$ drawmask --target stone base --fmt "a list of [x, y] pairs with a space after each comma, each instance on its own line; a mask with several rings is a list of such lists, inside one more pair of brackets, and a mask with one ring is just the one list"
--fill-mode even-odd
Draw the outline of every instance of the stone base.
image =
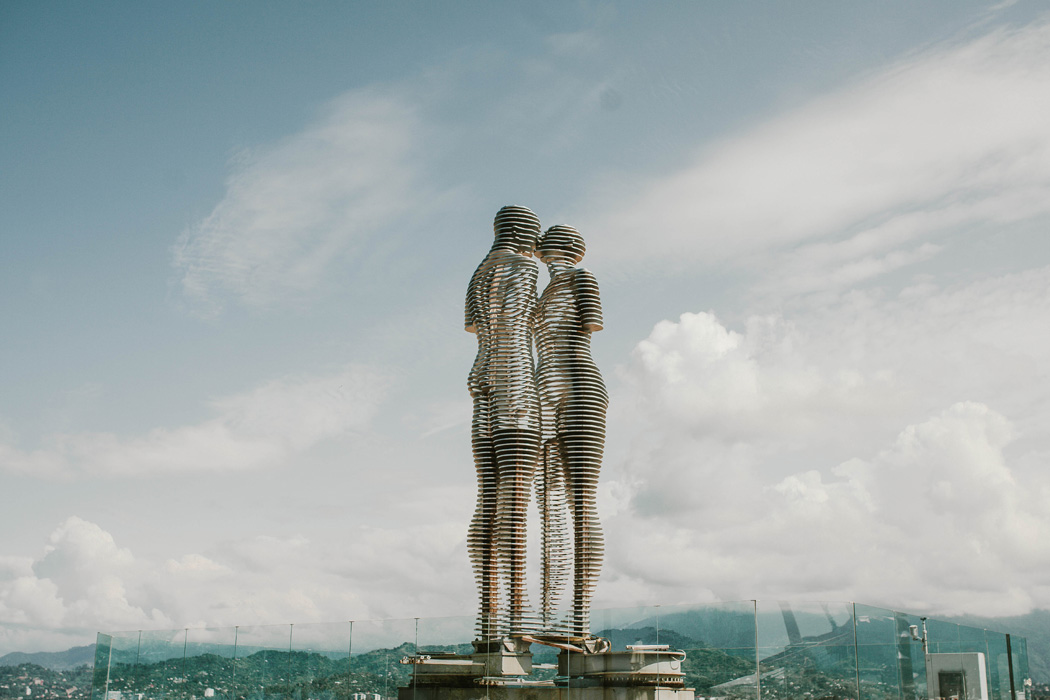
[[444, 652], [430, 652], [422, 651], [416, 655], [403, 658], [400, 663], [413, 665], [413, 687], [469, 687], [483, 683], [487, 679], [521, 678], [530, 675], [532, 671], [532, 657], [529, 644], [518, 638], [506, 638], [484, 642], [474, 641], [475, 653], [468, 655], [462, 655]]
[[477, 685], [469, 687], [425, 686], [398, 688], [398, 700], [694, 700], [694, 690], [690, 688], [672, 688], [656, 686], [571, 685], [567, 686], [557, 686], [550, 682], [531, 683], [503, 683], [496, 685]]
[[599, 653], [582, 654], [561, 652], [558, 658], [558, 674], [563, 677], [591, 681], [607, 686], [631, 686], [644, 685], [660, 687], [679, 688], [683, 687], [684, 673], [680, 664], [686, 657], [685, 652], [671, 650], [665, 645], [628, 645], [625, 651], [606, 651]]
[[414, 666], [412, 683], [398, 690], [398, 700], [694, 700], [694, 689], [683, 687], [684, 674], [680, 668], [685, 652], [669, 650], [666, 646], [630, 646], [624, 651], [603, 651], [595, 653], [577, 653], [564, 650], [558, 656], [558, 677], [554, 680], [530, 680], [532, 661], [529, 645], [521, 639], [475, 644], [475, 654], [467, 655], [422, 653], [401, 661]]

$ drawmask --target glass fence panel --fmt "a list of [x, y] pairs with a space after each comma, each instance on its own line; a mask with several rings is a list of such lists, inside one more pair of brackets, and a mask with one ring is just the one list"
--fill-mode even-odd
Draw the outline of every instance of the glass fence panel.
[[475, 636], [474, 631], [474, 618], [470, 616], [451, 616], [436, 618], [420, 618], [418, 625], [418, 644], [421, 654], [430, 651], [469, 654], [474, 651], [471, 643]]
[[183, 667], [184, 682], [180, 688], [182, 696], [189, 698], [215, 698], [219, 700], [231, 700], [234, 696], [233, 683], [236, 647], [235, 642], [235, 629], [231, 627], [223, 628], [202, 628], [186, 630], [185, 643], [186, 652]]
[[759, 601], [757, 614], [761, 694], [763, 698], [786, 698], [834, 696], [858, 697], [857, 674], [852, 603], [766, 603]]
[[[921, 642], [922, 620], [916, 616], [869, 606], [838, 603], [760, 603], [748, 602], [608, 609], [592, 613], [593, 632], [608, 639], [616, 651], [637, 644], [663, 644], [687, 652], [683, 667], [687, 687], [694, 688], [698, 698], [716, 697], [737, 700], [836, 697], [863, 700], [919, 700], [926, 697], [926, 663]], [[453, 617], [336, 623], [132, 632], [98, 635], [91, 700], [270, 700], [394, 700], [400, 687], [412, 687], [417, 666], [400, 662], [418, 652], [471, 654], [474, 617]], [[929, 619], [927, 631], [930, 653], [984, 653], [989, 700], [1023, 700], [1029, 675], [1026, 639], [1011, 635], [1009, 653], [1005, 634]], [[534, 681], [555, 679], [559, 650], [548, 645], [533, 644]], [[1016, 697], [1010, 696], [1011, 659]]]
[[752, 601], [737, 602], [699, 605], [663, 606], [659, 608], [660, 642], [685, 651], [687, 655], [683, 664], [686, 686], [694, 688], [698, 697], [714, 696], [738, 699], [756, 698], [758, 685], [755, 637], [755, 607]]
[[1011, 635], [1011, 647], [1014, 669], [1014, 675], [1015, 691], [1019, 692], [1023, 689], [1026, 697], [1030, 700], [1032, 696], [1031, 689], [1028, 684], [1031, 678], [1029, 666], [1028, 647], [1026, 638], [1014, 635]]
[[984, 654], [987, 661], [987, 652], [986, 635], [984, 629], [963, 625], [958, 625], [958, 636], [959, 652], [964, 653], [980, 653]]
[[903, 697], [899, 647], [901, 633], [908, 642], [911, 637], [906, 627], [901, 631], [893, 611], [859, 604], [855, 606], [856, 630], [857, 672], [861, 700], [897, 700]]
[[127, 663], [116, 664], [111, 661], [110, 690], [114, 689], [115, 674], [114, 669], [126, 670], [121, 683], [123, 700], [127, 700], [128, 695], [134, 696], [139, 693], [151, 698], [183, 698], [181, 691], [185, 675], [185, 659], [187, 639], [187, 629], [176, 630], [143, 631], [125, 639], [125, 644], [118, 657], [127, 659]]
[[91, 700], [105, 700], [108, 687], [110, 658], [113, 636], [102, 633], [97, 633], [92, 679]]
[[136, 691], [140, 691], [139, 670], [137, 666], [140, 644], [140, 632], [114, 634], [111, 640], [109, 668], [106, 680], [105, 697], [115, 699]]
[[930, 619], [927, 621], [928, 639], [928, 649], [930, 653], [958, 653], [963, 651], [959, 636], [959, 624]]
[[292, 627], [289, 664], [290, 668], [289, 685], [292, 697], [315, 700], [332, 700], [346, 697], [348, 693], [350, 641], [351, 626], [349, 622], [327, 624], [297, 624]]
[[397, 697], [399, 687], [410, 685], [413, 666], [400, 663], [402, 659], [415, 653], [417, 634], [416, 619], [405, 620], [354, 621], [352, 625], [350, 667], [348, 678], [351, 700], [385, 700]]
[[1010, 671], [1005, 634], [992, 631], [985, 631], [985, 640], [987, 652], [987, 670], [989, 686], [989, 700], [1011, 700], [1010, 689]]
[[[475, 636], [473, 616], [450, 616], [434, 618], [419, 618], [416, 622], [416, 648], [419, 654], [434, 658], [449, 654], [467, 657], [476, 651], [471, 643]], [[554, 669], [538, 669], [544, 651], [557, 651], [541, 645], [533, 645], [533, 658], [534, 678], [553, 678]], [[408, 668], [410, 676], [408, 682], [411, 687], [415, 686], [417, 673], [423, 672], [418, 666], [412, 666]], [[477, 676], [483, 675], [475, 669]]]
[[894, 612], [897, 634], [897, 648], [902, 700], [924, 700], [926, 696], [926, 669], [923, 645], [921, 641], [922, 631], [922, 621], [921, 617], [900, 612]]
[[121, 656], [128, 659], [130, 663], [141, 665], [163, 663], [168, 668], [181, 670], [181, 662], [185, 655], [187, 630], [182, 628], [177, 630], [150, 630], [139, 632], [137, 641], [134, 636], [128, 636], [126, 646]]
[[622, 651], [629, 645], [666, 643], [657, 641], [660, 630], [660, 606], [639, 606], [592, 611], [591, 618], [591, 629], [593, 634], [609, 639], [613, 651]]
[[231, 683], [234, 700], [262, 700], [287, 697], [291, 694], [290, 681], [292, 671], [289, 652], [291, 645], [292, 625], [264, 625], [260, 626], [240, 626], [235, 628], [235, 638], [236, 652]]

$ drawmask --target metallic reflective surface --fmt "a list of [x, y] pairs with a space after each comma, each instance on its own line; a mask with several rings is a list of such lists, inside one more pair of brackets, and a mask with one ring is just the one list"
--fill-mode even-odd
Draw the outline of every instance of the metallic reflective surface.
[[[604, 327], [597, 283], [592, 273], [576, 266], [586, 250], [580, 233], [566, 225], [549, 228], [537, 246], [537, 254], [547, 265], [551, 280], [539, 299], [535, 328], [538, 357], [537, 376], [544, 425], [543, 466], [544, 485], [537, 489], [543, 526], [543, 590], [540, 615], [548, 632], [567, 632], [576, 638], [589, 635], [589, 607], [601, 564], [604, 547], [596, 506], [597, 485], [605, 441], [605, 419], [608, 397], [602, 377], [590, 354], [590, 334]], [[562, 516], [566, 505], [572, 520], [572, 600], [570, 617], [563, 628], [552, 628], [554, 611], [564, 579], [569, 541]]]
[[[507, 206], [496, 215], [494, 244], [471, 278], [466, 298], [465, 329], [477, 334], [478, 352], [467, 382], [473, 401], [472, 446], [478, 481], [478, 498], [467, 541], [479, 595], [478, 636], [482, 640], [536, 632], [583, 638], [589, 636], [589, 609], [603, 555], [603, 541], [595, 503], [603, 450], [607, 393], [600, 373], [590, 354], [590, 334], [603, 326], [597, 282], [590, 272], [576, 266], [586, 250], [581, 235], [569, 226], [552, 226], [539, 241], [540, 220], [525, 207]], [[534, 480], [541, 526], [541, 592], [538, 618], [528, 608], [525, 585], [527, 507]], [[547, 265], [551, 281], [538, 299], [536, 291], [538, 268], [532, 257], [534, 251]], [[568, 619], [557, 620], [559, 601], [571, 579], [572, 590]], [[533, 341], [538, 354], [538, 365], [533, 364]]]
[[540, 231], [539, 219], [527, 208], [507, 206], [500, 210], [494, 222], [495, 238], [492, 248], [472, 276], [466, 297], [465, 328], [477, 334], [478, 352], [467, 382], [473, 400], [472, 447], [478, 480], [478, 501], [468, 536], [468, 546], [480, 600], [477, 632], [482, 640], [526, 630], [525, 556], [527, 507], [540, 449], [540, 404], [534, 377], [532, 342], [532, 324], [537, 304], [536, 289], [538, 267], [532, 256]]

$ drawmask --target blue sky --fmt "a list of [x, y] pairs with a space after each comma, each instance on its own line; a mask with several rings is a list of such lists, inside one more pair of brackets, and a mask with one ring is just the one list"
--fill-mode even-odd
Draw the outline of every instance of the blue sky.
[[95, 630], [469, 614], [474, 597], [464, 541], [474, 497], [465, 379], [475, 340], [461, 330], [464, 286], [489, 245], [492, 217], [502, 204], [529, 205], [545, 225], [574, 224], [589, 242], [585, 264], [601, 283], [607, 326], [593, 344], [612, 396], [600, 507], [610, 545], [596, 605], [768, 598], [857, 600], [923, 612], [1016, 613], [1050, 605], [1050, 482], [1043, 468], [1050, 453], [1050, 247], [1044, 235], [1050, 216], [1050, 26], [1038, 3], [624, 3], [458, 3], [440, 8], [411, 3], [6, 3], [0, 6], [0, 482], [8, 504], [0, 514], [0, 650], [58, 648], [90, 640]]

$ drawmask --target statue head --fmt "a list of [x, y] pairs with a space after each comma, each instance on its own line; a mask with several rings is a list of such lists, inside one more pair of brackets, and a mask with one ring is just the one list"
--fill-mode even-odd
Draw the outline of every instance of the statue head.
[[528, 208], [519, 206], [504, 206], [497, 214], [494, 221], [495, 245], [500, 246], [509, 246], [522, 253], [530, 255], [535, 249], [540, 233], [540, 222], [537, 216]]
[[583, 238], [575, 228], [563, 225], [556, 225], [548, 228], [536, 246], [538, 257], [545, 262], [557, 258], [566, 258], [574, 264], [579, 262], [584, 257], [585, 245]]

